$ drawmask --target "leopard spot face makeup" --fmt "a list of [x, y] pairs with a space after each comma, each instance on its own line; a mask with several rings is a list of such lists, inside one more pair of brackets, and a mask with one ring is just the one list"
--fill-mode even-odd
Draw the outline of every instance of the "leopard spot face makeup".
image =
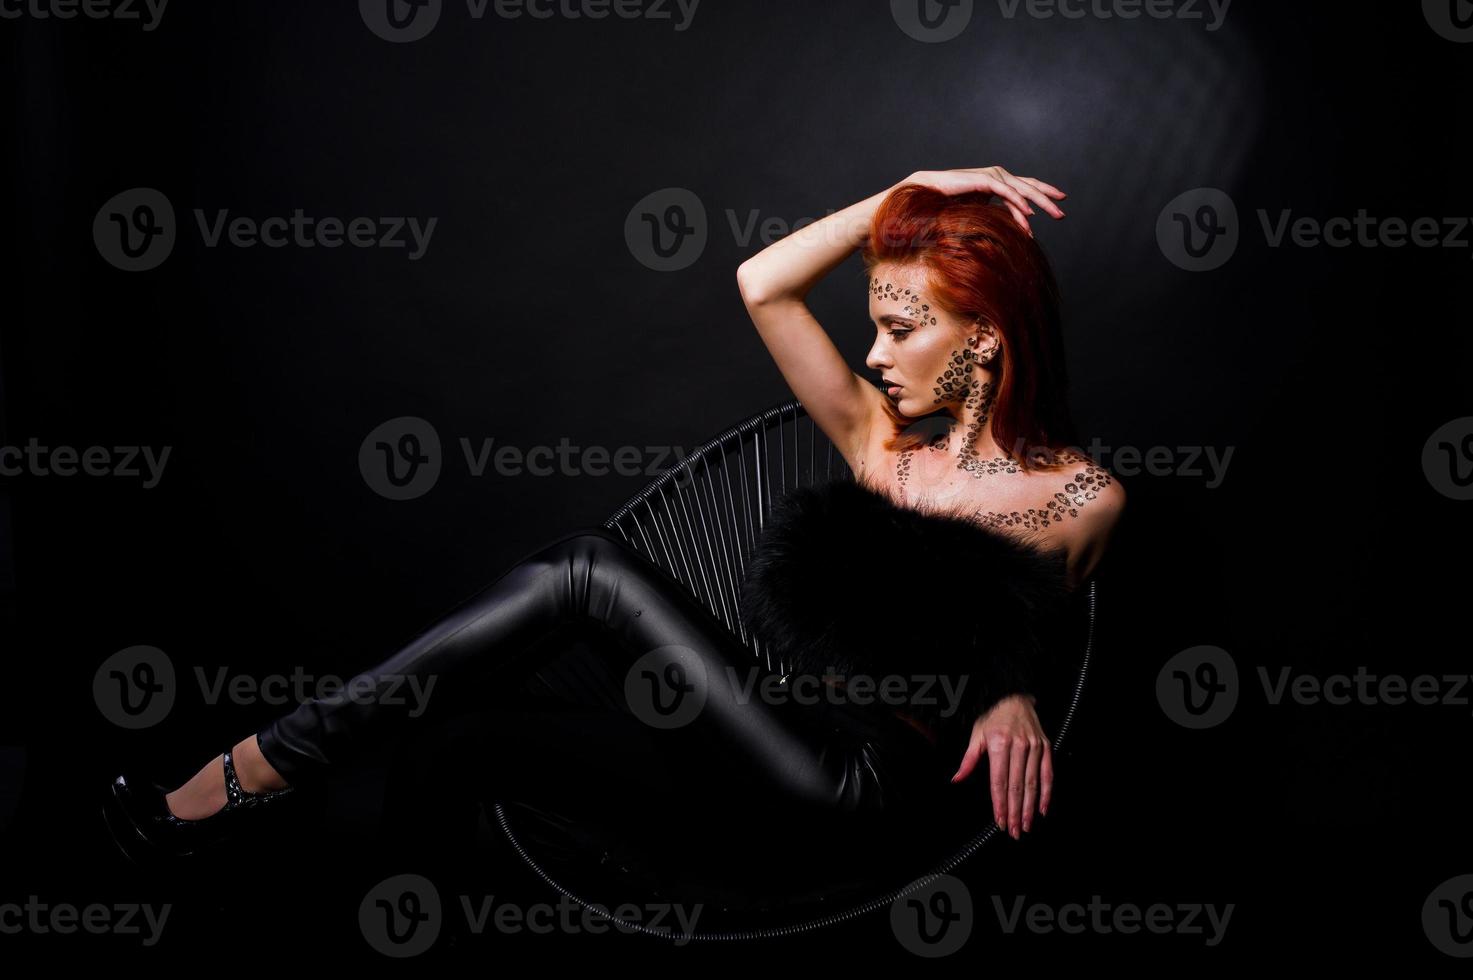
[[[903, 502], [909, 498], [918, 459], [930, 459], [952, 452], [951, 431], [959, 423], [964, 430], [955, 449], [954, 472], [967, 473], [977, 480], [1025, 475], [1020, 463], [991, 446], [990, 427], [998, 385], [994, 366], [1002, 352], [996, 330], [978, 329], [970, 333], [960, 347], [956, 341], [963, 328], [941, 312], [923, 291], [923, 272], [908, 267], [870, 278], [871, 312], [879, 334], [866, 364], [901, 387], [895, 400], [901, 413], [916, 416], [955, 417], [945, 431], [931, 435], [923, 444], [897, 454], [893, 481]], [[971, 514], [980, 524], [1003, 529], [1042, 530], [1073, 518], [1111, 482], [1111, 476], [1088, 456], [1073, 450], [1057, 453], [1047, 471], [1036, 475], [1050, 482], [1037, 484], [1049, 497], [1040, 507], [1002, 510], [976, 509]], [[985, 446], [993, 451], [985, 455], [978, 449]]]

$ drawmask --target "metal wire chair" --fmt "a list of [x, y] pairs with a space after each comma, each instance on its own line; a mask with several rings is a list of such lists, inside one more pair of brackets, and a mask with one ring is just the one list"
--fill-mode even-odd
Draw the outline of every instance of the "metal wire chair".
[[[777, 501], [790, 489], [834, 479], [854, 479], [846, 462], [796, 399], [771, 408], [723, 431], [645, 487], [604, 522], [604, 528], [620, 534], [629, 544], [684, 585], [767, 669], [784, 675], [792, 666], [774, 658], [742, 625], [737, 609], [747, 561]], [[839, 923], [887, 906], [954, 869], [1002, 831], [988, 817], [986, 826], [939, 865], [899, 887], [843, 910], [780, 926], [729, 931], [709, 930], [675, 934], [624, 921], [620, 927], [665, 939], [717, 941], [746, 940], [791, 935]], [[1078, 591], [1088, 612], [1084, 646], [1069, 701], [1052, 743], [1056, 753], [1062, 748], [1085, 685], [1094, 638], [1097, 580], [1089, 579]], [[598, 916], [608, 907], [584, 900], [546, 871], [519, 838], [503, 802], [493, 804], [496, 822], [525, 865], [556, 891]]]

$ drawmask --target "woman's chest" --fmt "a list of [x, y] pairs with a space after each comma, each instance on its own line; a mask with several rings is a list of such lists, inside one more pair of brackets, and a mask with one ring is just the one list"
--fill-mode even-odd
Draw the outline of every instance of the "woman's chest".
[[969, 518], [983, 526], [1028, 533], [1029, 539], [1047, 547], [1068, 546], [1065, 523], [1055, 520], [1057, 474], [1046, 472], [1024, 473], [1014, 461], [1005, 458], [981, 459], [925, 447], [901, 453], [871, 446], [854, 467], [855, 477], [902, 506], [950, 513]]

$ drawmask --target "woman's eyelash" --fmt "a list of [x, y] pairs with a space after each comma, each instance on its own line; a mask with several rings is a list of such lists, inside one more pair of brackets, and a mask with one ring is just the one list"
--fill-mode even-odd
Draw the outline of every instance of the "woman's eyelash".
[[913, 330], [909, 329], [900, 330], [892, 329], [888, 333], [898, 341], [903, 340]]

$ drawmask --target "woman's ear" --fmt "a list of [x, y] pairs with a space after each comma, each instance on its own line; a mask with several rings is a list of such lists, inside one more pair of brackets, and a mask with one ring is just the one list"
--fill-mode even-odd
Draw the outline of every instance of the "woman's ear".
[[973, 320], [973, 331], [967, 340], [968, 347], [976, 356], [979, 363], [985, 364], [992, 360], [1000, 350], [1000, 340], [994, 325], [982, 321], [980, 317]]

